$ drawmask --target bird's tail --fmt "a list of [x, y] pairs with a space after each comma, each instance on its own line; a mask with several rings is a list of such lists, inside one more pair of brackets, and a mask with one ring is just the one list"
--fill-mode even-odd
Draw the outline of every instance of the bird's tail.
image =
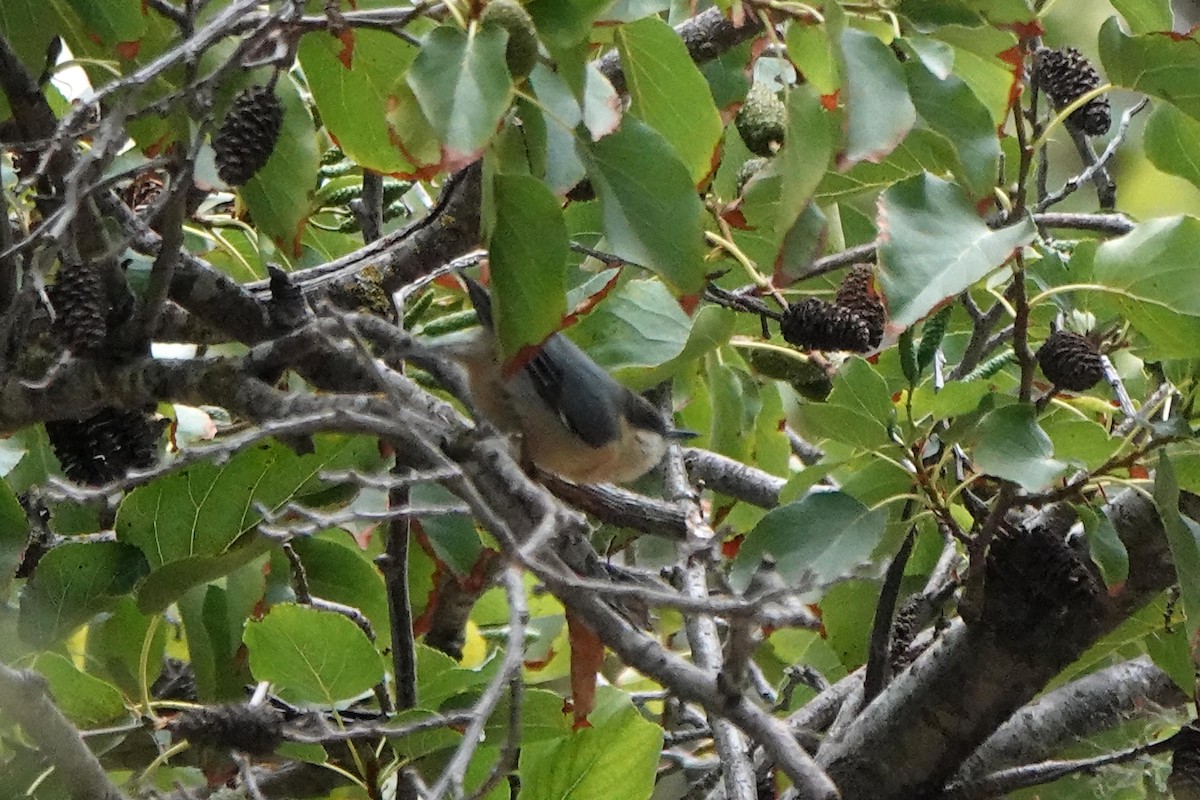
[[494, 326], [491, 299], [487, 289], [476, 280], [465, 274], [459, 273], [467, 288], [468, 295], [481, 325], [491, 330]]

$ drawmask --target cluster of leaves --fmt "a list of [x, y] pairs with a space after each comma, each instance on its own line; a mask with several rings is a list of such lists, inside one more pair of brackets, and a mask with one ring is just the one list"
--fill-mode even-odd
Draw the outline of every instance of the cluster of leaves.
[[[896, 3], [716, 3], [736, 42], [693, 51], [673, 27], [692, 16], [691, 3], [662, 0], [536, 0], [527, 4], [542, 53], [529, 75], [513, 78], [506, 63], [507, 29], [480, 21], [484, 3], [450, 2], [414, 13], [372, 0], [335, 14], [316, 1], [270, 31], [273, 61], [241, 43], [235, 24], [187, 59], [164, 61], [185, 32], [220, 24], [238, 2], [211, 0], [188, 25], [140, 0], [62, 0], [45, 9], [26, 2], [0, 4], [0, 31], [34, 76], [44, 69], [48, 45], [60, 37], [106, 102], [102, 113], [122, 113], [131, 147], [104, 166], [115, 179], [161, 168], [154, 156], [196, 147], [195, 183], [205, 197], [184, 227], [184, 249], [242, 285], [265, 279], [269, 262], [303, 276], [362, 250], [364, 176], [385, 175], [380, 212], [385, 237], [427, 211], [443, 178], [481, 160], [480, 240], [488, 255], [501, 349], [511, 358], [563, 328], [606, 369], [637, 390], [670, 383], [680, 425], [701, 432], [696, 445], [778, 478], [776, 509], [709, 491], [705, 507], [726, 544], [720, 577], [735, 594], [754, 589], [763, 559], [821, 615], [821, 630], [770, 630], [753, 655], [766, 683], [781, 686], [797, 664], [836, 680], [864, 665], [883, 565], [911, 528], [917, 536], [900, 590], [918, 592], [951, 546], [968, 553], [989, 519], [1023, 505], [1075, 502], [1093, 559], [1114, 594], [1130, 571], [1104, 489], [1151, 479], [1182, 588], [1183, 625], [1163, 624], [1161, 603], [1141, 610], [1067, 671], [1064, 680], [1145, 651], [1184, 689], [1193, 690], [1192, 645], [1200, 628], [1200, 528], [1177, 510], [1181, 490], [1200, 492], [1200, 459], [1190, 418], [1200, 346], [1199, 219], [1182, 213], [1135, 222], [1121, 214], [1095, 214], [1084, 189], [1066, 199], [1078, 213], [1050, 220], [1046, 175], [1061, 180], [1083, 171], [1064, 111], [1038, 102], [1027, 72], [1039, 39], [1095, 55], [1107, 82], [1153, 101], [1138, 144], [1114, 124], [1119, 151], [1199, 188], [1200, 104], [1191, 90], [1200, 56], [1195, 35], [1174, 35], [1168, 0], [1112, 0], [1117, 14], [1077, 29], [1093, 5], [1082, 0], [902, 0]], [[120, 495], [115, 505], [53, 497], [42, 549], [29, 544], [44, 522], [31, 501], [58, 470], [40, 427], [5, 440], [0, 507], [0, 661], [41, 672], [60, 708], [78, 728], [102, 728], [159, 707], [150, 690], [164, 656], [186, 659], [201, 703], [241, 700], [247, 684], [266, 680], [284, 702], [325, 708], [365, 707], [393, 681], [389, 592], [375, 564], [385, 537], [361, 518], [386, 510], [386, 492], [331, 484], [323, 472], [381, 473], [388, 465], [375, 436], [319, 433], [308, 452], [220, 432], [212, 460], [182, 456], [176, 448], [219, 411], [163, 405], [176, 424], [164, 473]], [[609, 683], [572, 716], [563, 695], [582, 700], [572, 645], [582, 641], [558, 598], [531, 591], [517, 774], [521, 797], [646, 797], [681, 777], [660, 763], [664, 729], [632, 697], [660, 687], [611, 660], [596, 662]], [[491, 646], [511, 624], [504, 591], [487, 588], [498, 549], [439, 483], [413, 485], [407, 502], [423, 509], [407, 564], [416, 633], [427, 632], [449, 585], [476, 593], [458, 661], [418, 644], [415, 687], [420, 706], [390, 716], [392, 727], [473, 706], [502, 667]], [[775, 307], [750, 315], [696, 299], [767, 296], [767, 303], [834, 294], [837, 275], [869, 251], [888, 316], [883, 346], [867, 357], [803, 352], [761, 335]], [[203, 134], [245, 87], [266, 84], [274, 73], [283, 129], [268, 162], [236, 192], [220, 184]], [[464, 738], [446, 727], [388, 738], [388, 761], [368, 749], [285, 745], [288, 758], [335, 768], [363, 787], [408, 765], [435, 776]], [[1032, 353], [1055, 327], [1116, 332], [1110, 383], [1062, 396], [1036, 374]], [[787, 112], [782, 143], [746, 182], [737, 177], [751, 156], [732, 121], [753, 83], [778, 96]], [[679, 554], [663, 540], [600, 524], [593, 543], [645, 568], [675, 564]], [[437, 287], [402, 308], [405, 327], [430, 336], [463, 324], [460, 295]], [[0, 740], [4, 783], [55, 799], [71, 791], [8, 737]], [[509, 701], [500, 701], [465, 772], [467, 789], [480, 787], [504, 752]], [[36, 191], [8, 153], [0, 162], [12, 229], [37, 230]], [[307, 508], [350, 521], [292, 539], [290, 559], [262, 525], [285, 531]], [[158, 766], [139, 788], [220, 776], [212, 764]], [[129, 249], [129, 283], [142, 290], [154, 258]], [[798, 466], [784, 428], [820, 449], [820, 457]], [[188, 103], [196, 76], [211, 76], [212, 109]], [[802, 709], [816, 691], [791, 687], [775, 711]], [[663, 611], [654, 631], [665, 641], [683, 627], [677, 612]], [[52, 81], [43, 90], [62, 118], [77, 113]], [[359, 611], [358, 618], [325, 610], [307, 596]], [[515, 794], [508, 782], [489, 786], [489, 799]], [[1055, 797], [1093, 796], [1064, 782]], [[20, 110], [0, 93], [0, 120]]]

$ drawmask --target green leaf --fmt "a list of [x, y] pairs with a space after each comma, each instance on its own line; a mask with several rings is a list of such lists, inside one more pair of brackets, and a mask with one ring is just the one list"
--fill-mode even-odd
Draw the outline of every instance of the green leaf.
[[839, 491], [812, 493], [797, 501], [771, 510], [745, 537], [731, 571], [731, 584], [739, 591], [744, 591], [764, 555], [769, 554], [775, 558], [777, 571], [786, 582], [811, 601], [819, 597], [828, 586], [852, 575], [869, 562], [870, 556], [886, 530], [887, 512], [883, 507], [873, 511], [854, 498]]
[[1189, 695], [1193, 694], [1196, 681], [1196, 670], [1189, 645], [1187, 630], [1175, 620], [1173, 628], [1168, 631], [1163, 624], [1164, 615], [1161, 609], [1154, 626], [1141, 642], [1156, 666], [1168, 674], [1173, 681]]
[[1185, 179], [1200, 189], [1200, 122], [1168, 104], [1156, 104], [1146, 124], [1143, 141], [1147, 158], [1159, 170]]
[[[483, 550], [473, 518], [470, 514], [439, 514], [420, 517], [421, 528], [427, 537], [437, 558], [448, 566], [457, 574], [464, 577], [470, 575]], [[424, 482], [413, 485], [409, 500], [415, 504], [434, 506], [461, 503], [460, 499], [439, 484]]]
[[568, 48], [588, 39], [593, 25], [612, 4], [614, 0], [571, 0], [567, 3], [560, 0], [530, 0], [526, 7], [533, 19], [539, 35], [547, 44], [560, 49]]
[[787, 132], [784, 146], [767, 167], [768, 175], [775, 174], [783, 179], [780, 192], [779, 215], [776, 221], [776, 229], [781, 235], [788, 230], [801, 212], [808, 204], [826, 172], [834, 150], [836, 137], [832, 115], [824, 110], [820, 98], [811, 87], [801, 85], [790, 88], [787, 99], [788, 119]]
[[759, 409], [758, 384], [744, 372], [722, 363], [709, 363], [707, 370], [709, 393], [708, 400], [712, 407], [710, 442], [710, 448], [723, 455], [744, 462], [750, 459], [750, 448], [753, 442], [753, 425]]
[[643, 718], [625, 693], [611, 687], [599, 687], [597, 707], [589, 717], [590, 726], [573, 732], [557, 740], [522, 745], [518, 770], [522, 778], [521, 800], [640, 800], [648, 800], [654, 791], [655, 775], [662, 743], [662, 729]]
[[1098, 511], [1086, 506], [1076, 506], [1076, 510], [1085, 530], [1091, 558], [1100, 570], [1106, 585], [1111, 588], [1119, 590], [1124, 584], [1128, 576], [1129, 558], [1127, 550], [1120, 538], [1112, 521], [1103, 508]]
[[1148, 341], [1153, 355], [1162, 358], [1190, 358], [1200, 354], [1200, 282], [1195, 279], [1200, 266], [1200, 221], [1189, 216], [1150, 220], [1137, 226], [1131, 233], [1105, 242], [1097, 249], [1094, 260], [1095, 281], [1108, 287], [1115, 295], [1108, 298]]
[[406, 159], [416, 165], [411, 177], [427, 179], [441, 168], [443, 157], [439, 136], [423, 112], [417, 99], [403, 75], [392, 84], [387, 121], [390, 136]]
[[[440, 751], [446, 751], [459, 745], [462, 739], [461, 733], [445, 727], [438, 727], [402, 737], [392, 737], [390, 740], [398, 755], [407, 760], [415, 760]], [[431, 715], [429, 711], [417, 709], [399, 710], [390, 720], [393, 725], [400, 726], [428, 719]]]
[[722, 134], [722, 123], [707, 83], [697, 68], [681, 38], [667, 23], [656, 17], [648, 17], [617, 28], [616, 41], [631, 101], [631, 112], [656, 130], [671, 144], [687, 169], [694, 183], [699, 183], [715, 169], [714, 157]]
[[[86, 653], [88, 665], [98, 665], [114, 683], [131, 696], [137, 696], [140, 688], [140, 661], [145, 638], [152, 618], [139, 612], [132, 597], [124, 596], [117, 602], [112, 612], [99, 615], [87, 628]], [[147, 680], [153, 682], [158, 674], [165, 646], [166, 631], [164, 626], [158, 626], [149, 651]]]
[[[841, 490], [863, 504], [872, 508], [912, 490], [912, 475], [894, 460], [880, 458], [873, 453], [865, 453], [837, 468], [832, 475], [841, 483]], [[899, 450], [895, 449], [892, 454], [899, 454]]]
[[417, 658], [417, 679], [418, 701], [423, 708], [438, 709], [448, 700], [473, 691], [486, 682], [499, 666], [499, 662], [494, 659], [487, 662], [482, 668], [472, 669], [461, 667], [450, 656], [419, 643], [416, 648]]
[[[4, 35], [19, 59], [35, 77], [40, 74], [45, 64], [47, 48], [50, 42], [59, 32], [59, 25], [55, 14], [46, 13], [46, 4], [40, 0], [7, 0], [0, 4], [0, 34]], [[9, 118], [10, 112], [7, 95], [0, 91], [0, 118]]]
[[953, 144], [963, 165], [962, 170], [965, 184], [973, 196], [980, 197], [990, 192], [997, 179], [1001, 151], [994, 124], [988, 111], [963, 80], [953, 74], [939, 80], [920, 60], [912, 59], [905, 65], [905, 72], [916, 109], [929, 125]]
[[1004, 25], [1016, 22], [1028, 22], [1034, 19], [1036, 15], [1027, 0], [964, 0], [963, 4], [969, 9], [979, 13], [995, 26]]
[[221, 578], [248, 564], [273, 548], [271, 540], [249, 533], [242, 536], [226, 550], [214, 555], [201, 554], [184, 557], [156, 567], [138, 586], [136, 596], [138, 608], [142, 613], [155, 613], [163, 611], [192, 587]]
[[270, 681], [297, 700], [330, 704], [350, 698], [369, 690], [383, 678], [383, 666], [381, 658], [363, 632], [350, 620], [342, 615], [291, 604], [275, 605], [264, 619], [248, 623], [243, 639], [249, 649], [250, 666], [255, 679]]
[[312, 196], [320, 165], [314, 122], [308, 108], [291, 79], [284, 77], [277, 82], [275, 91], [283, 107], [282, 128], [269, 160], [239, 191], [260, 233], [268, 236], [290, 257], [298, 257], [301, 252], [301, 241], [312, 206]]
[[880, 589], [877, 581], [851, 579], [840, 583], [832, 587], [820, 603], [822, 626], [827, 644], [837, 656], [842, 667], [847, 671], [856, 669], [866, 661], [868, 653], [868, 638], [862, 634], [869, 629], [879, 600]]
[[846, 28], [841, 34], [839, 41], [844, 64], [846, 120], [845, 148], [839, 157], [839, 165], [844, 169], [862, 161], [878, 162], [897, 147], [916, 122], [916, 114], [900, 65], [892, 51], [875, 36], [855, 28]]
[[13, 491], [7, 480], [0, 484], [0, 604], [6, 600], [16, 570], [21, 562], [28, 542], [29, 524], [24, 510]]
[[861, 358], [855, 357], [848, 360], [833, 380], [832, 390], [825, 403], [804, 405], [801, 409], [802, 419], [807, 430], [821, 437], [867, 449], [876, 449], [889, 444], [888, 431], [894, 412], [887, 383], [871, 365]]
[[903, 38], [903, 43], [907, 45], [917, 57], [923, 68], [939, 81], [945, 81], [951, 74], [954, 63], [954, 49], [948, 44], [928, 36], [917, 33], [911, 33]]
[[493, 180], [492, 204], [494, 219], [487, 233], [496, 329], [505, 362], [515, 357], [525, 348], [539, 345], [562, 327], [566, 309], [566, 267], [570, 249], [569, 236], [559, 201], [542, 181], [527, 175], [496, 175]]
[[737, 314], [713, 305], [703, 305], [690, 320], [690, 330], [683, 348], [677, 356], [653, 368], [632, 370], [618, 370], [616, 374], [632, 388], [644, 391], [664, 381], [682, 374], [691, 368], [695, 361], [729, 342], [737, 321]]
[[682, 310], [675, 299], [659, 280], [632, 280], [620, 286], [600, 303], [576, 325], [568, 329], [568, 335], [599, 364], [620, 379], [632, 379], [681, 355], [688, 341], [693, 322]]
[[442, 141], [444, 158], [449, 169], [464, 166], [476, 158], [494, 134], [511, 100], [513, 85], [505, 60], [506, 32], [499, 26], [475, 27], [470, 35], [452, 24], [446, 24], [432, 31], [424, 42], [408, 73], [408, 82], [424, 113]]
[[1110, 436], [1106, 428], [1089, 419], [1084, 419], [1072, 414], [1056, 414], [1043, 421], [1043, 428], [1052, 441], [1056, 458], [1074, 466], [1091, 470], [1097, 468], [1115, 454], [1121, 444], [1120, 439]]
[[702, 205], [687, 170], [663, 136], [638, 119], [627, 116], [618, 131], [594, 143], [579, 143], [580, 153], [602, 206], [603, 230], [610, 250], [620, 258], [648, 268], [660, 275], [680, 293], [695, 293], [703, 284], [705, 269], [703, 254]]
[[911, 21], [922, 26], [960, 25], [967, 26], [979, 26], [981, 19], [978, 13], [969, 9], [965, 0], [901, 0], [896, 9]]
[[56, 653], [43, 653], [37, 658], [35, 670], [46, 678], [55, 703], [67, 718], [79, 728], [90, 728], [102, 726], [126, 716], [126, 709], [121, 692], [111, 684], [81, 671], [67, 658]]
[[258, 502], [271, 509], [325, 489], [316, 476], [320, 471], [351, 468], [368, 471], [380, 462], [376, 442], [368, 437], [325, 435], [314, 438], [315, 452], [301, 456], [282, 444], [270, 441], [242, 451], [223, 464], [201, 462], [131, 492], [119, 508], [115, 528], [118, 540], [139, 547], [154, 568], [195, 555], [217, 555], [225, 552], [261, 519], [252, 506]]
[[532, 105], [522, 106], [522, 120], [527, 123], [530, 115], [539, 113], [543, 116], [546, 140], [546, 163], [544, 179], [548, 187], [556, 194], [564, 194], [585, 177], [585, 169], [575, 149], [575, 129], [583, 119], [581, 106], [560, 74], [539, 62], [529, 76], [528, 83], [538, 101], [539, 109]]
[[244, 697], [244, 685], [252, 680], [244, 653], [237, 654], [241, 647], [244, 619], [233, 624], [228, 592], [216, 583], [192, 588], [179, 599], [177, 605], [187, 641], [189, 659], [195, 675], [198, 695], [202, 701], [227, 700]]
[[936, 393], [928, 383], [918, 387], [913, 391], [912, 402], [914, 417], [919, 419], [927, 414], [936, 420], [944, 420], [971, 412], [977, 408], [981, 400], [993, 390], [988, 381], [956, 381], [948, 382]]
[[1032, 493], [1043, 489], [1066, 468], [1066, 464], [1053, 458], [1054, 451], [1051, 440], [1038, 425], [1033, 407], [1029, 404], [1021, 403], [1003, 406], [987, 413], [968, 437], [974, 447], [973, 454], [976, 467], [980, 472], [1015, 482]]
[[133, 44], [142, 37], [147, 27], [147, 16], [140, 0], [106, 0], [99, 2], [92, 0], [66, 0], [67, 5], [77, 14], [90, 36], [103, 42], [111, 54], [118, 54], [117, 46], [124, 43]]
[[19, 626], [22, 639], [34, 645], [45, 646], [64, 638], [96, 614], [109, 608], [147, 572], [146, 560], [136, 548], [117, 542], [69, 542], [55, 547], [41, 559], [32, 579], [27, 583], [21, 596]]
[[816, 198], [824, 203], [842, 200], [853, 196], [886, 188], [900, 181], [926, 172], [936, 174], [949, 172], [956, 168], [958, 159], [951, 144], [942, 136], [931, 131], [920, 129], [913, 131], [900, 145], [880, 163], [861, 162], [845, 172], [831, 170], [826, 173], [817, 190]]
[[1184, 609], [1189, 648], [1194, 656], [1198, 643], [1197, 634], [1200, 629], [1200, 523], [1182, 515], [1179, 509], [1180, 491], [1176, 480], [1173, 466], [1165, 451], [1160, 450], [1154, 485], [1153, 496], [1163, 523], [1176, 572], [1176, 581], [1179, 586]]
[[1016, 35], [1011, 31], [988, 27], [948, 25], [933, 30], [932, 35], [952, 46], [954, 53], [954, 74], [963, 80], [992, 116], [994, 125], [1000, 126], [1008, 115], [1013, 88], [1020, 78], [1022, 67], [1014, 64], [1011, 55], [1018, 43]]
[[838, 65], [828, 24], [804, 24], [799, 21], [793, 21], [789, 24], [786, 36], [788, 57], [805, 78], [806, 84], [811, 86], [819, 95], [833, 95], [840, 86]]
[[352, 540], [344, 531], [335, 531], [330, 538], [299, 537], [292, 540], [292, 545], [304, 565], [310, 591], [314, 596], [348, 605], [361, 611], [372, 624], [380, 648], [385, 647], [390, 640], [390, 620], [385, 587], [382, 575], [365, 553], [358, 551]]
[[1099, 37], [1100, 56], [1109, 81], [1116, 85], [1155, 96], [1174, 104], [1177, 108], [1195, 119], [1200, 119], [1200, 94], [1194, 90], [1200, 83], [1200, 51], [1194, 30], [1189, 36], [1175, 35], [1147, 34], [1128, 36], [1121, 31], [1119, 21], [1111, 16], [1102, 26]]
[[344, 41], [323, 31], [306, 35], [300, 41], [298, 57], [323, 123], [346, 155], [357, 164], [382, 173], [410, 175], [416, 168], [396, 145], [386, 118], [393, 102], [390, 90], [396, 75], [402, 73], [414, 59], [417, 49], [388, 32], [358, 28], [353, 31], [352, 49], [347, 50]]
[[1156, 32], [1165, 32], [1173, 30], [1173, 21], [1170, 0], [1111, 0], [1113, 6], [1124, 18], [1133, 34]]
[[1032, 241], [1037, 231], [1028, 217], [1014, 225], [995, 231], [989, 229], [959, 187], [930, 175], [922, 175], [906, 180], [886, 190], [880, 198], [878, 219], [882, 240], [879, 250], [878, 276], [887, 300], [892, 326], [902, 329], [915, 323], [948, 298], [955, 296], [1006, 262], [1016, 249]]

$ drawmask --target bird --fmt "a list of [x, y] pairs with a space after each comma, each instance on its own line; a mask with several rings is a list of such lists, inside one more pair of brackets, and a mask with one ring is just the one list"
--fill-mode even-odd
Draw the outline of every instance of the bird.
[[461, 274], [480, 325], [456, 334], [451, 345], [441, 344], [446, 355], [466, 368], [472, 400], [500, 430], [520, 436], [523, 457], [542, 469], [578, 484], [633, 482], [658, 465], [672, 441], [694, 437], [696, 433], [672, 427], [653, 404], [612, 377], [570, 339], [560, 333], [552, 334], [530, 359], [509, 376], [503, 374], [495, 335], [491, 296], [478, 281]]

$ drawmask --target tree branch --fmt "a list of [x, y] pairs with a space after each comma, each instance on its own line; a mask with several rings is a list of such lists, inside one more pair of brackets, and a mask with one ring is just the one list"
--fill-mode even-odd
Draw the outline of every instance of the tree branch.
[[0, 663], [0, 709], [22, 727], [32, 742], [43, 751], [58, 773], [62, 783], [74, 800], [124, 800], [124, 796], [110, 780], [102, 766], [80, 737], [79, 732], [63, 715], [47, 694], [48, 685], [43, 677], [30, 671], [18, 671]]

